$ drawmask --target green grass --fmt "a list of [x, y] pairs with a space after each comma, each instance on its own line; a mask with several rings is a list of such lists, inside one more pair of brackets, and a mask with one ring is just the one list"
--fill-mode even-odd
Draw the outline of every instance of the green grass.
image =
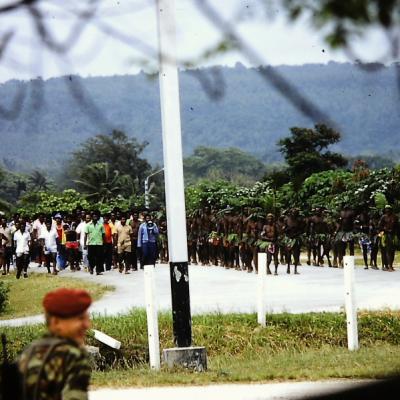
[[398, 346], [380, 344], [372, 347], [362, 348], [357, 352], [350, 352], [344, 348], [336, 348], [325, 346], [319, 349], [308, 349], [304, 351], [293, 351], [287, 350], [271, 354], [268, 349], [253, 353], [248, 353], [237, 356], [215, 355], [208, 358], [208, 371], [204, 373], [197, 373], [178, 369], [172, 372], [164, 367], [157, 373], [151, 371], [147, 365], [140, 365], [136, 367], [121, 370], [115, 369], [105, 372], [93, 372], [92, 385], [98, 387], [110, 386], [117, 387], [126, 387], [135, 386], [140, 387], [170, 385], [203, 385], [215, 383], [263, 382], [297, 380], [318, 380], [352, 378], [362, 379], [381, 378], [396, 373], [400, 373], [400, 350]]
[[[102, 372], [96, 371], [93, 375], [93, 383], [94, 387], [109, 386], [137, 386], [222, 383], [235, 382], [258, 382], [290, 380], [314, 380], [334, 378], [378, 378], [400, 372], [400, 312], [385, 311], [359, 314], [359, 328], [360, 350], [356, 352], [348, 352], [347, 345], [345, 315], [341, 313], [313, 313], [297, 315], [287, 314], [267, 315], [268, 326], [264, 328], [258, 327], [256, 314], [213, 314], [193, 317], [193, 344], [207, 347], [209, 370], [203, 374], [177, 369], [172, 372], [164, 368], [158, 373], [149, 370], [148, 361], [146, 315], [144, 310], [133, 310], [129, 315], [116, 317], [94, 317], [93, 326], [116, 338], [122, 342], [121, 353], [117, 356], [101, 347], [101, 352], [114, 367]], [[2, 329], [11, 340], [10, 351], [15, 357], [31, 340], [45, 332], [42, 325]], [[172, 336], [172, 321], [169, 313], [161, 313], [159, 319], [160, 349], [173, 347]], [[88, 337], [88, 344], [97, 345], [93, 337]]]
[[0, 315], [0, 320], [29, 316], [42, 313], [43, 312], [42, 301], [45, 294], [50, 291], [59, 287], [80, 288], [84, 288], [88, 290], [95, 299], [99, 299], [107, 292], [114, 289], [110, 286], [105, 286], [89, 282], [74, 278], [62, 278], [57, 276], [39, 273], [35, 274], [33, 273], [26, 279], [22, 278], [18, 280], [12, 275], [1, 277], [1, 281], [5, 282], [10, 288], [8, 305], [4, 311]]

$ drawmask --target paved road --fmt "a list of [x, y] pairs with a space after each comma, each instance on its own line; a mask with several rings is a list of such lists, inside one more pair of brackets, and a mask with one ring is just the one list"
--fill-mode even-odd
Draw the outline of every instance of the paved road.
[[[287, 275], [282, 265], [277, 276], [268, 276], [265, 297], [268, 313], [280, 313], [285, 311], [293, 313], [328, 311], [340, 311], [344, 306], [343, 269], [313, 267], [304, 265], [299, 270], [301, 275]], [[238, 312], [251, 313], [256, 311], [257, 275], [235, 270], [227, 270], [221, 267], [189, 266], [191, 306], [192, 314], [199, 314], [209, 312]], [[140, 270], [124, 276], [115, 271], [110, 271], [101, 276], [90, 275], [82, 271], [73, 273], [67, 270], [60, 273], [60, 277], [75, 277], [115, 286], [116, 290], [106, 295], [92, 306], [91, 312], [112, 315], [124, 313], [134, 307], [144, 307], [144, 273]], [[400, 309], [400, 269], [393, 273], [357, 268], [355, 276], [356, 282], [356, 298], [359, 309], [380, 309], [385, 308]], [[171, 310], [171, 302], [169, 270], [167, 265], [156, 265], [156, 285], [158, 301], [160, 310]], [[0, 321], [0, 325], [21, 325], [43, 321], [42, 315], [9, 321]], [[30, 271], [43, 271], [43, 268], [31, 267]]]
[[107, 400], [111, 399], [120, 400], [153, 400], [157, 399], [168, 400], [220, 400], [224, 399], [235, 400], [267, 400], [300, 399], [308, 397], [326, 394], [351, 388], [368, 382], [342, 380], [342, 381], [280, 383], [264, 384], [248, 384], [201, 386], [193, 387], [163, 387], [143, 388], [112, 390], [114, 389], [103, 389], [90, 392], [89, 400]]

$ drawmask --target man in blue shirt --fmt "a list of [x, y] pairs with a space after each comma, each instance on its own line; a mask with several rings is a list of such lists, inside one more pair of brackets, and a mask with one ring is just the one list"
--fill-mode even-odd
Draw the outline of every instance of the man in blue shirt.
[[138, 233], [138, 238], [137, 247], [141, 249], [142, 265], [155, 265], [157, 257], [158, 252], [157, 247], [157, 238], [159, 234], [159, 230], [156, 224], [152, 220], [151, 216], [148, 213], [145, 217], [145, 221], [140, 225]]

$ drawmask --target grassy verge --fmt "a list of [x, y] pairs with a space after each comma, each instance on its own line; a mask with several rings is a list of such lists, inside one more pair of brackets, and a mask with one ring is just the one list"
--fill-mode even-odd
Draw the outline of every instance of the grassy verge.
[[350, 353], [347, 349], [325, 346], [319, 349], [309, 349], [305, 351], [283, 351], [276, 353], [271, 353], [266, 349], [255, 354], [249, 353], [238, 356], [215, 355], [209, 357], [208, 371], [204, 373], [197, 373], [181, 370], [170, 371], [164, 368], [158, 373], [151, 371], [147, 365], [140, 365], [134, 368], [120, 370], [116, 369], [103, 372], [94, 372], [92, 382], [94, 387], [135, 387], [173, 385], [205, 385], [215, 383], [231, 383], [285, 381], [318, 380], [352, 378], [362, 379], [381, 378], [400, 371], [400, 350], [398, 346], [382, 344], [364, 348], [357, 352]]
[[[345, 315], [341, 313], [312, 313], [299, 315], [283, 314], [267, 316], [268, 325], [265, 329], [258, 326], [256, 315], [238, 314], [221, 315], [213, 314], [193, 317], [193, 344], [207, 347], [209, 370], [205, 373], [196, 373], [183, 370], [169, 371], [164, 369], [157, 373], [150, 371], [148, 365], [146, 318], [144, 310], [134, 310], [129, 315], [117, 317], [96, 317], [93, 322], [94, 327], [120, 340], [124, 346], [119, 357], [100, 349], [113, 366], [104, 371], [96, 371], [93, 375], [93, 386], [141, 386], [162, 385], [268, 381], [275, 380], [315, 380], [333, 378], [371, 378], [382, 377], [400, 372], [400, 312], [388, 312], [360, 313], [359, 320], [360, 352], [348, 352], [347, 347]], [[10, 328], [3, 329], [10, 339], [11, 345], [11, 353], [15, 355], [28, 343], [44, 331], [44, 326], [37, 325], [32, 327]], [[160, 349], [172, 347], [172, 324], [170, 314], [159, 315]], [[88, 337], [89, 344], [98, 345], [93, 338]]]
[[51, 275], [38, 273], [40, 274], [30, 274], [28, 279], [21, 278], [17, 280], [14, 275], [7, 276], [0, 278], [10, 287], [9, 300], [8, 305], [4, 312], [0, 314], [0, 320], [15, 318], [33, 315], [43, 313], [42, 300], [44, 296], [48, 291], [61, 287], [84, 288], [88, 290], [95, 299], [97, 299], [104, 295], [107, 291], [113, 290], [112, 286], [105, 286], [73, 278], [63, 278]]

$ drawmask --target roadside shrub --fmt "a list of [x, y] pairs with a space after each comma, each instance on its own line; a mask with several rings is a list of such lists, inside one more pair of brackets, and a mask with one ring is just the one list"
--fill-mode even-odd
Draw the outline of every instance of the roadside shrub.
[[4, 282], [0, 282], [0, 314], [4, 311], [8, 303], [9, 293], [9, 287]]

